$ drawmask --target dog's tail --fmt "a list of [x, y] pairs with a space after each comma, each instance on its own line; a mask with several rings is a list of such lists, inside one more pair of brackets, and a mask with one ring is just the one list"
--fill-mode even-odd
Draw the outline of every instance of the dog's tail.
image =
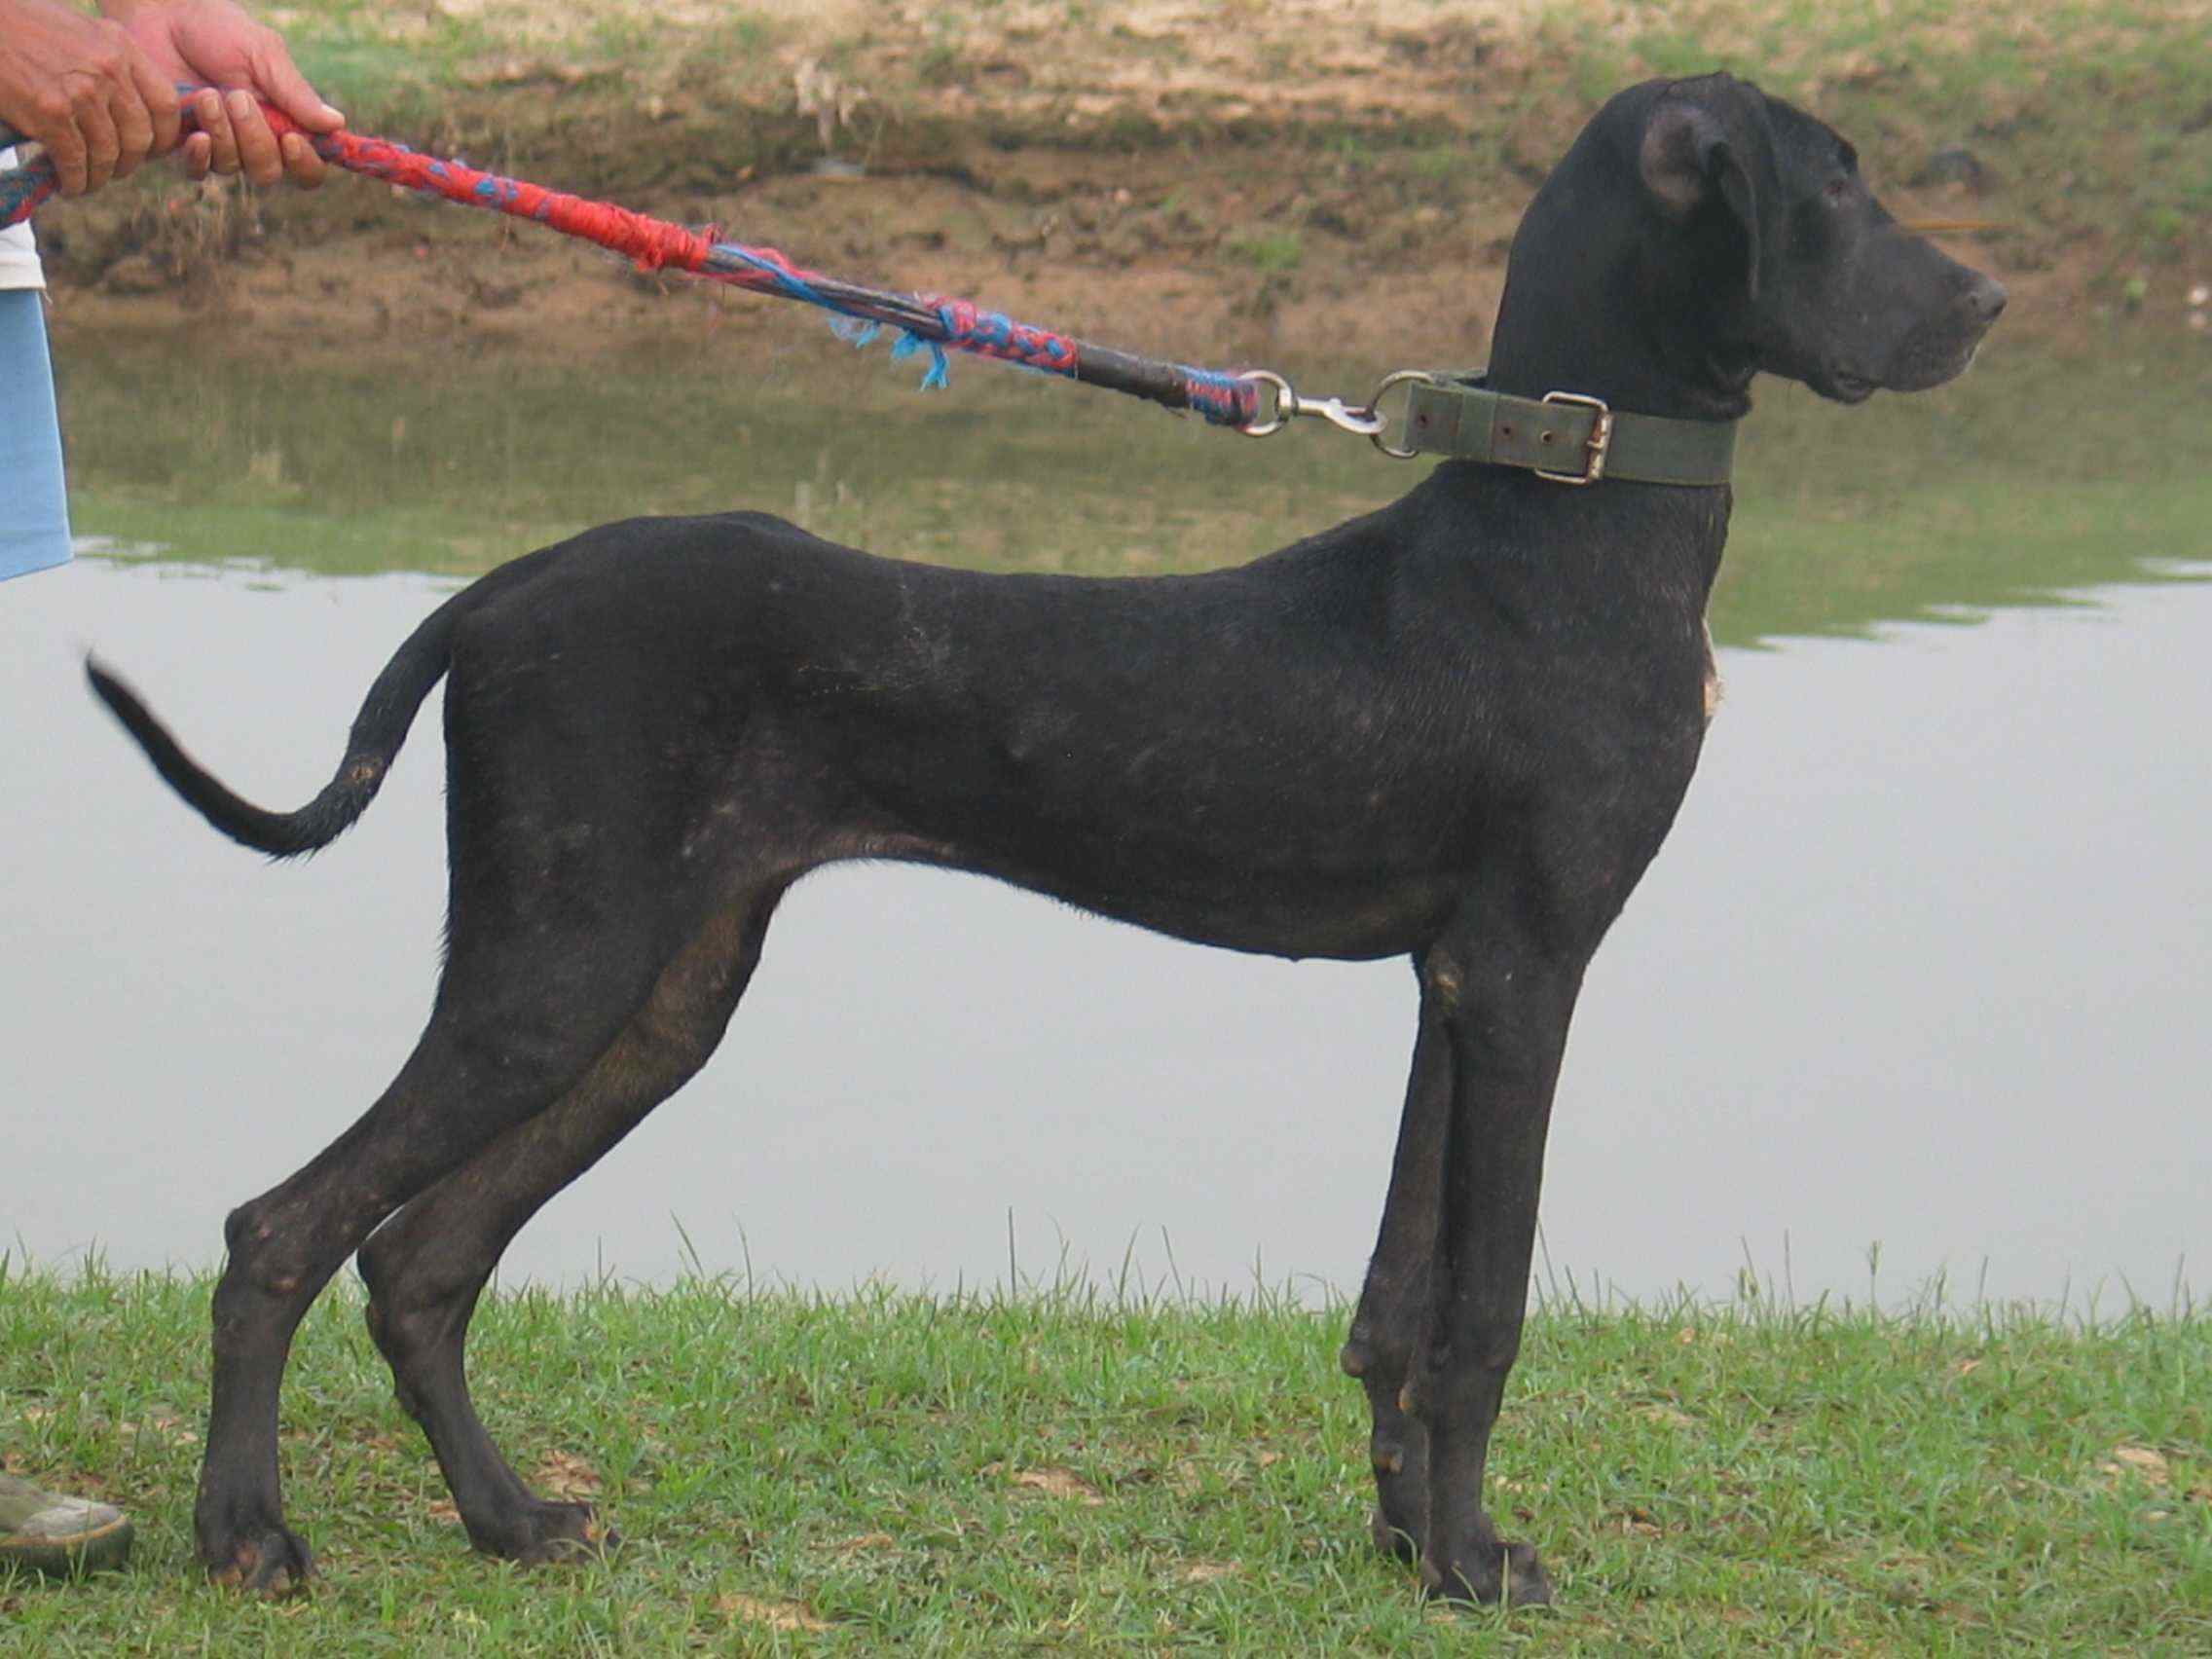
[[326, 846], [362, 815], [377, 793], [425, 696], [449, 669], [453, 632], [474, 588], [455, 596], [424, 621], [399, 648], [373, 683], [352, 725], [346, 751], [330, 783], [308, 804], [292, 812], [273, 812], [242, 799], [188, 755], [134, 692], [90, 656], [85, 669], [93, 691], [122, 723], [171, 788], [220, 831], [242, 844], [278, 858], [298, 856]]

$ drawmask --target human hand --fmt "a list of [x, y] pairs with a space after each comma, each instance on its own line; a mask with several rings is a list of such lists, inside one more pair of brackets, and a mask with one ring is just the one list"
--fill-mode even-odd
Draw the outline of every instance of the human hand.
[[0, 119], [46, 149], [64, 195], [76, 196], [130, 173], [150, 154], [164, 154], [177, 145], [180, 127], [178, 98], [169, 77], [157, 68], [136, 41], [115, 22], [93, 18], [56, 0], [0, 0]]
[[321, 100], [298, 71], [280, 36], [256, 22], [232, 0], [101, 0], [102, 9], [169, 81], [205, 84], [190, 100], [199, 129], [184, 139], [182, 160], [190, 177], [241, 171], [256, 184], [271, 185], [284, 178], [309, 189], [320, 183], [328, 170], [305, 135], [290, 132], [279, 140], [260, 112], [258, 98], [282, 111], [310, 134], [336, 131], [345, 118]]

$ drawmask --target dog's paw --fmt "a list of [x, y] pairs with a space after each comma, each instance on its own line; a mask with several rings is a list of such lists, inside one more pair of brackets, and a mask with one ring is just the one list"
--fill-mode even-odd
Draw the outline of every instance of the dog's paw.
[[572, 1565], [600, 1559], [620, 1543], [619, 1533], [599, 1522], [592, 1504], [581, 1502], [534, 1499], [490, 1527], [469, 1529], [472, 1543], [479, 1551], [527, 1565]]
[[1495, 1605], [1501, 1601], [1513, 1607], [1552, 1604], [1553, 1591], [1533, 1546], [1522, 1543], [1493, 1544], [1484, 1549], [1480, 1544], [1444, 1561], [1424, 1561], [1422, 1567], [1422, 1591], [1426, 1597], [1455, 1604]]
[[279, 1526], [240, 1534], [226, 1541], [202, 1541], [202, 1556], [213, 1583], [275, 1599], [305, 1593], [313, 1574], [313, 1553], [302, 1538]]

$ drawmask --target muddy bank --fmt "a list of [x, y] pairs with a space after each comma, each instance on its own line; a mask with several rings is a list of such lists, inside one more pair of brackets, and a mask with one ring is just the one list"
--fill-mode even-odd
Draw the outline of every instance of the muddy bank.
[[[1501, 282], [1506, 240], [1529, 195], [1605, 90], [1677, 64], [1630, 27], [1652, 7], [1615, 6], [1607, 54], [1530, 4], [1284, 3], [1263, 9], [1152, 2], [1092, 10], [1042, 4], [665, 10], [627, 58], [514, 0], [450, 0], [424, 15], [482, 25], [442, 59], [430, 22], [386, 19], [432, 79], [339, 84], [357, 129], [782, 249], [803, 264], [868, 282], [957, 295], [1092, 340], [1209, 364], [1266, 363], [1308, 374], [1479, 362]], [[547, 234], [341, 176], [312, 195], [144, 177], [90, 201], [52, 204], [41, 216], [61, 333], [189, 327], [288, 351], [626, 350], [639, 335], [736, 355], [780, 350], [819, 325], [797, 307], [639, 273]], [[1819, 111], [1858, 141], [1869, 174], [1899, 216], [1985, 221], [1996, 229], [1946, 239], [1955, 254], [1998, 273], [2016, 295], [2004, 333], [2014, 344], [2086, 345], [2111, 328], [2207, 340], [2201, 289], [2212, 273], [2212, 231], [2189, 205], [2212, 166], [2212, 107], [2156, 64], [2111, 67], [2079, 55], [1970, 72], [1926, 41], [1825, 53], [1712, 8], [1705, 34], [1682, 51], [1699, 64], [1726, 58]], [[2105, 82], [2097, 121], [2081, 119], [2083, 77]]]

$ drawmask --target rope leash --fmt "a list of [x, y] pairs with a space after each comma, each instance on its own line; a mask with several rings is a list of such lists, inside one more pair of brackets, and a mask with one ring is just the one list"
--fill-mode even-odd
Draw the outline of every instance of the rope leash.
[[[832, 327], [858, 347], [867, 345], [887, 326], [899, 332], [894, 357], [929, 352], [925, 388], [946, 384], [948, 350], [965, 351], [1133, 395], [1257, 437], [1277, 431], [1295, 416], [1314, 416], [1361, 436], [1379, 437], [1385, 424], [1374, 407], [1392, 378], [1365, 407], [1299, 396], [1284, 377], [1267, 370], [1230, 374], [1096, 346], [958, 299], [877, 289], [804, 269], [776, 249], [718, 240], [716, 235], [418, 152], [392, 141], [347, 132], [307, 134], [277, 109], [260, 106], [275, 133], [302, 132], [326, 164], [401, 188], [537, 223], [622, 255], [644, 272], [669, 269], [763, 294], [802, 301], [839, 314]], [[42, 156], [0, 175], [0, 227], [23, 221], [58, 189], [52, 161]], [[16, 136], [0, 125], [0, 148]]]
[[[1398, 461], [1435, 453], [1526, 468], [1563, 484], [1588, 485], [1606, 475], [1658, 483], [1704, 484], [1726, 478], [1733, 450], [1733, 424], [1689, 423], [1614, 411], [1599, 398], [1558, 389], [1532, 401], [1492, 391], [1475, 376], [1404, 369], [1384, 376], [1364, 405], [1300, 396], [1286, 378], [1271, 370], [1213, 371], [1091, 345], [957, 299], [876, 289], [805, 270], [773, 248], [724, 241], [707, 233], [348, 132], [309, 134], [266, 103], [260, 110], [277, 136], [300, 131], [326, 163], [398, 187], [526, 219], [620, 253], [644, 271], [672, 269], [757, 292], [803, 301], [838, 314], [830, 327], [856, 346], [866, 346], [887, 326], [898, 331], [893, 357], [929, 352], [924, 388], [946, 385], [948, 348], [1131, 394], [1256, 438], [1278, 432], [1298, 417], [1311, 417], [1369, 439], [1381, 453]], [[40, 155], [0, 172], [0, 229], [23, 221], [59, 188], [52, 160]], [[2002, 229], [1978, 218], [1905, 222], [1908, 235]], [[1408, 394], [1404, 444], [1392, 443], [1382, 402], [1402, 386]], [[20, 137], [0, 122], [0, 151]], [[1571, 451], [1572, 466], [1554, 464]]]

